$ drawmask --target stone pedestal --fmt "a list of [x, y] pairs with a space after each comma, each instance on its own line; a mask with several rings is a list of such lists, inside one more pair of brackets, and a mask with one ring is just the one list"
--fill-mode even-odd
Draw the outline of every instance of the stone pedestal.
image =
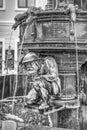
[[30, 126], [19, 129], [21, 130], [72, 130], [74, 129], [70, 129], [60, 128], [53, 127], [43, 126], [32, 126], [28, 125]]
[[2, 130], [17, 130], [17, 123], [16, 122], [11, 120], [6, 120], [8, 121], [2, 121]]

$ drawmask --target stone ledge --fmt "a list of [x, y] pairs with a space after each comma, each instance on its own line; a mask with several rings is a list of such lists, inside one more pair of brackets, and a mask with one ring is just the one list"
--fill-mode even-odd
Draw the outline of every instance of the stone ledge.
[[74, 130], [72, 129], [61, 128], [51, 127], [47, 126], [43, 126], [35, 125], [36, 126], [32, 125], [27, 126], [29, 127], [24, 127], [18, 130]]

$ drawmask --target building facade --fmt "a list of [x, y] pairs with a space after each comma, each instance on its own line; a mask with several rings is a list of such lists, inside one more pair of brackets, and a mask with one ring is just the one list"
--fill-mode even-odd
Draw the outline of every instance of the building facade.
[[[1, 0], [0, 3], [0, 39], [1, 49], [2, 51], [0, 53], [2, 54], [0, 54], [2, 58], [1, 57], [0, 70], [0, 75], [4, 75], [8, 72], [4, 71], [5, 70], [5, 66], [4, 63], [6, 59], [6, 53], [5, 55], [6, 51], [4, 50], [8, 50], [10, 44], [12, 50], [14, 50], [14, 54], [15, 68], [16, 70], [17, 56], [17, 44], [19, 40], [19, 31], [18, 29], [14, 31], [12, 31], [12, 26], [14, 23], [14, 18], [18, 13], [22, 13], [27, 10], [28, 7], [33, 6], [34, 6], [35, 2], [34, 4], [34, 0], [30, 1], [32, 0], [12, 0], [14, 1], [10, 0]], [[11, 74], [11, 73], [13, 74], [17, 72], [14, 70], [8, 73]], [[3, 69], [2, 67], [3, 65]]]
[[[17, 47], [18, 49], [19, 35], [19, 29], [17, 28], [16, 30], [12, 30], [12, 26], [14, 23], [15, 22], [14, 19], [17, 14], [20, 14], [26, 11], [28, 7], [34, 6], [34, 0], [0, 0], [0, 82], [1, 80], [0, 85], [0, 98], [3, 98], [8, 96], [12, 94], [11, 84], [9, 83], [15, 84], [14, 82], [15, 78], [16, 77], [11, 75], [16, 75], [17, 73], [18, 58]], [[8, 63], [8, 59], [10, 59], [9, 61]], [[2, 91], [7, 90], [4, 92]], [[9, 69], [10, 68], [12, 69]]]

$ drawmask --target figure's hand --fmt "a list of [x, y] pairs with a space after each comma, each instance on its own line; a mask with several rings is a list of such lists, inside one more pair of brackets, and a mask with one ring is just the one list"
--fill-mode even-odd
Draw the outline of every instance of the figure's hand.
[[83, 104], [87, 105], [87, 95], [83, 92], [81, 92], [79, 96], [81, 101], [83, 102], [81, 103], [85, 103]]
[[54, 77], [50, 75], [44, 75], [43, 78], [47, 79], [49, 81], [54, 81]]
[[48, 74], [46, 75], [42, 75], [42, 77], [49, 81], [54, 81], [56, 77], [55, 75]]
[[35, 76], [35, 80], [42, 78], [44, 78], [49, 81], [54, 81], [55, 77], [54, 79], [54, 76], [47, 74], [48, 75], [43, 75], [36, 77]]

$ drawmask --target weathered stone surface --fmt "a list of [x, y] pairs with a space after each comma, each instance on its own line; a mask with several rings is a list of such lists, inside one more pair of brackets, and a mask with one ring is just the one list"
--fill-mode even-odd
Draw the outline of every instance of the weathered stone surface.
[[58, 123], [58, 127], [67, 128], [65, 129], [69, 128], [67, 129], [79, 130], [80, 127], [79, 126], [78, 111], [78, 109], [71, 109], [73, 110], [69, 109], [65, 109], [65, 110], [59, 112], [58, 115], [59, 118]]
[[[74, 88], [76, 87], [76, 74], [78, 70], [84, 62], [86, 60], [87, 54], [87, 13], [79, 11], [78, 10], [77, 16], [76, 27], [74, 31], [76, 31], [76, 37], [73, 38], [73, 41], [70, 40], [70, 19], [69, 15], [64, 14], [64, 11], [52, 10], [46, 12], [44, 11], [36, 14], [37, 17], [35, 23], [36, 21], [36, 26], [37, 36], [34, 42], [32, 40], [30, 37], [31, 33], [31, 27], [28, 28], [29, 33], [26, 38], [23, 45], [24, 52], [29, 51], [33, 51], [38, 53], [41, 57], [50, 56], [54, 57], [58, 65], [59, 75], [61, 79], [62, 89], [70, 88], [71, 90], [70, 86]], [[60, 127], [68, 130], [67, 128], [73, 129], [75, 130], [79, 130], [80, 125], [79, 123], [80, 117], [78, 120], [78, 114], [77, 110], [65, 110], [58, 113], [58, 127]], [[44, 129], [48, 130], [61, 130], [58, 128], [53, 128], [37, 126], [37, 130], [41, 129], [44, 130]], [[36, 130], [36, 128], [34, 125], [33, 129], [31, 125], [30, 127], [26, 127], [25, 130]], [[70, 78], [70, 74], [72, 73], [72, 74]], [[83, 123], [86, 124], [86, 121]], [[77, 49], [76, 51], [76, 47], [77, 45]], [[65, 75], [69, 74], [68, 75], [68, 76]], [[23, 33], [21, 36], [22, 37]], [[78, 57], [75, 56], [77, 55]], [[78, 59], [78, 64], [77, 62]], [[85, 116], [84, 112], [83, 113]]]
[[19, 129], [21, 130], [72, 130], [74, 129], [70, 129], [60, 128], [53, 127], [43, 126], [34, 126], [28, 125], [30, 126]]

